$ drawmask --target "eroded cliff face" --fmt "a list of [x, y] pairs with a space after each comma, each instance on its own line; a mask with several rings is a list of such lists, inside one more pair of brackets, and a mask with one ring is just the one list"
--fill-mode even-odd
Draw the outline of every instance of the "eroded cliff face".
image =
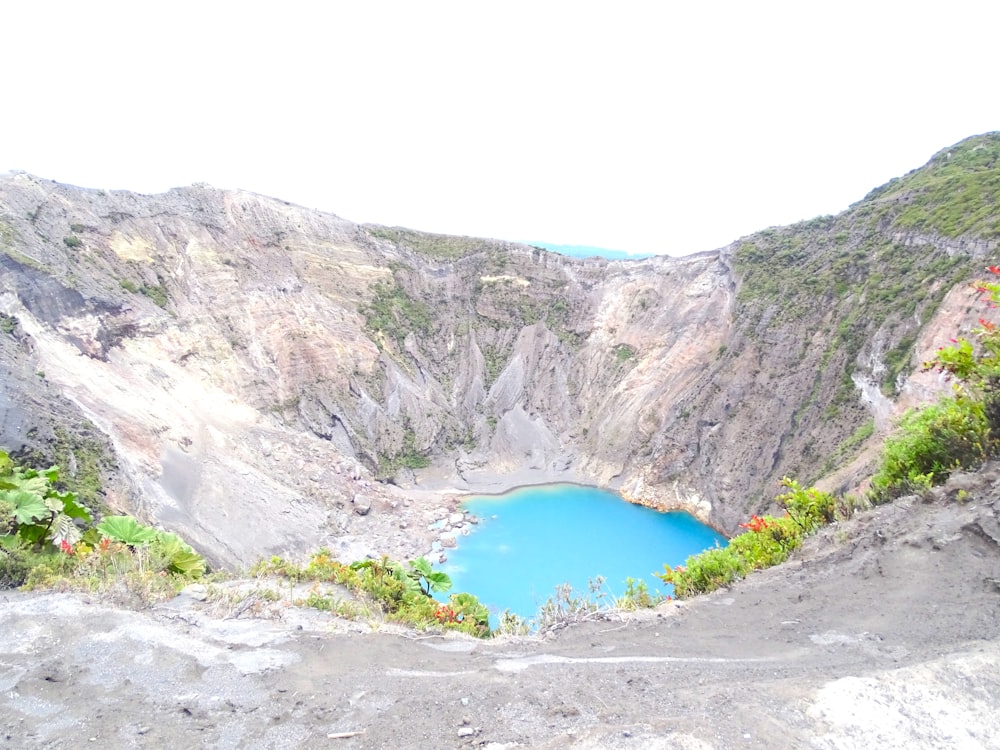
[[[941, 256], [959, 259], [920, 302], [878, 319], [851, 320], [868, 293], [864, 265], [846, 295], [819, 288], [812, 304], [793, 310], [766, 295], [747, 295], [747, 242], [688, 258], [633, 261], [575, 260], [523, 245], [360, 226], [334, 216], [253, 194], [194, 186], [154, 196], [81, 189], [19, 174], [0, 179], [0, 337], [2, 445], [14, 451], [45, 445], [57, 430], [94, 436], [113, 445], [108, 502], [179, 531], [221, 564], [246, 563], [263, 555], [326, 545], [347, 556], [382, 551], [402, 558], [419, 554], [421, 513], [440, 501], [412, 490], [479, 487], [562, 478], [608, 486], [648, 505], [689, 508], [725, 531], [769, 502], [783, 473], [815, 478], [838, 469], [845, 484], [861, 475], [863, 439], [844, 448], [859, 427], [907, 392], [906, 368], [901, 368], [897, 390], [880, 387], [887, 354], [926, 339], [940, 310], [949, 326], [963, 322], [961, 296], [942, 306], [944, 292], [995, 247], [924, 242], [910, 262], [932, 269]], [[854, 348], [839, 346], [846, 322], [857, 329]], [[818, 238], [802, 263], [829, 257]]]

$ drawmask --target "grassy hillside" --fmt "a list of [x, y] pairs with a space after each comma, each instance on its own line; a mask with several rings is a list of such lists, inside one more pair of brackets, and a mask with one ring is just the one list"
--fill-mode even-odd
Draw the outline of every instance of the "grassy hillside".
[[[754, 410], [756, 419], [767, 422], [780, 438], [758, 456], [757, 471], [767, 472], [767, 487], [787, 473], [812, 483], [852, 458], [873, 434], [871, 409], [863, 402], [859, 382], [875, 384], [885, 397], [893, 398], [915, 365], [914, 345], [950, 290], [976, 277], [993, 258], [987, 254], [997, 235], [997, 200], [1000, 189], [1000, 133], [972, 137], [935, 155], [927, 165], [874, 191], [845, 212], [755, 233], [734, 244], [731, 258], [737, 282], [732, 331], [725, 356], [733, 374], [728, 394], [692, 404], [692, 410], [722, 421], [714, 461], [722, 463], [748, 439], [770, 441], [770, 437], [736, 433], [727, 426], [736, 408]], [[764, 508], [769, 500], [765, 492], [748, 506]], [[751, 384], [751, 376], [766, 385]]]
[[994, 132], [966, 139], [936, 154], [928, 164], [874, 190], [862, 201], [853, 207], [853, 215], [859, 220], [866, 219], [869, 224], [938, 235], [951, 238], [973, 236], [988, 239], [1000, 238], [1000, 133]]

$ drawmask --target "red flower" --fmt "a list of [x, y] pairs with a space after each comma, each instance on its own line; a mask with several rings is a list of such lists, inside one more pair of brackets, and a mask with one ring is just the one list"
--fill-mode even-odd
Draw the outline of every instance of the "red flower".
[[754, 515], [747, 523], [739, 524], [741, 528], [745, 528], [753, 532], [758, 533], [766, 530], [772, 526], [772, 523], [767, 519]]
[[74, 549], [64, 538], [60, 543], [60, 547], [61, 551], [68, 555], [74, 555]]
[[979, 322], [987, 331], [991, 331], [995, 329], [995, 324], [991, 322], [981, 318], [980, 317]]
[[1000, 266], [993, 265], [989, 266], [988, 266], [986, 270], [991, 273], [998, 275], [1000, 275]]
[[452, 608], [445, 605], [439, 605], [435, 611], [434, 615], [436, 619], [443, 623], [458, 622], [457, 613]]

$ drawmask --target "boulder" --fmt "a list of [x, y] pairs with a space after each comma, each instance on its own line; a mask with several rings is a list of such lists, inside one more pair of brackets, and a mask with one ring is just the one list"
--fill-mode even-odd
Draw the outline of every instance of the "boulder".
[[372, 505], [371, 497], [365, 495], [358, 494], [354, 496], [352, 501], [355, 513], [362, 516], [366, 515], [370, 512]]

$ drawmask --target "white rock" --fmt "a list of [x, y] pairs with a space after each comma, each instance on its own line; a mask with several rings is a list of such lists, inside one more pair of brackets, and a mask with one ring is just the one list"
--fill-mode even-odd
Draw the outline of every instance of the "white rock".
[[370, 497], [358, 494], [354, 496], [352, 502], [354, 506], [355, 513], [359, 515], [366, 515], [370, 512], [372, 505]]

